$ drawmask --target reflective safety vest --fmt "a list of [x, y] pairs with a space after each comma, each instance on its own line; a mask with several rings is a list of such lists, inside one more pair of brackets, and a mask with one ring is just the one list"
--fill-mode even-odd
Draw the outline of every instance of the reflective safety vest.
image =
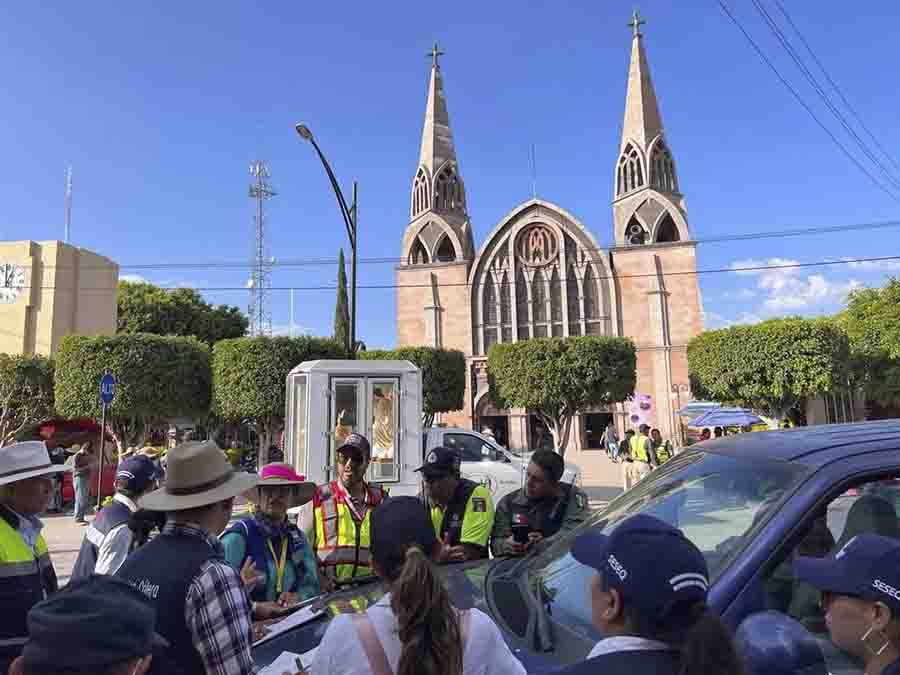
[[649, 448], [649, 438], [639, 434], [635, 434], [632, 438], [630, 444], [631, 456], [634, 461], [639, 461], [649, 463], [650, 459]]
[[660, 466], [668, 461], [673, 455], [671, 443], [664, 439], [655, 450], [657, 457]]
[[313, 498], [316, 555], [321, 573], [327, 578], [340, 582], [346, 582], [356, 577], [372, 575], [370, 549], [370, 512], [386, 497], [386, 492], [381, 488], [367, 483], [366, 512], [363, 518], [359, 519], [349, 504], [349, 495], [336, 480], [328, 484], [319, 486]]
[[57, 590], [57, 579], [43, 535], [38, 535], [34, 550], [26, 543], [13, 524], [18, 522], [18, 516], [0, 505], [0, 596], [3, 600], [0, 615], [0, 667], [7, 666], [20, 653], [28, 638], [26, 618], [29, 611], [35, 604], [45, 599]]

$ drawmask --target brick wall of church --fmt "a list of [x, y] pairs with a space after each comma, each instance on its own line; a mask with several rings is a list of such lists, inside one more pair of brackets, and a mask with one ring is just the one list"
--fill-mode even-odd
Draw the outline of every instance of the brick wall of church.
[[436, 275], [438, 282], [438, 294], [440, 307], [441, 346], [448, 349], [458, 349], [469, 355], [472, 350], [472, 335], [468, 281], [468, 263], [462, 263], [407, 266], [396, 268], [397, 290], [397, 326], [399, 346], [411, 346], [430, 345], [426, 323], [426, 308], [432, 304], [431, 274]]

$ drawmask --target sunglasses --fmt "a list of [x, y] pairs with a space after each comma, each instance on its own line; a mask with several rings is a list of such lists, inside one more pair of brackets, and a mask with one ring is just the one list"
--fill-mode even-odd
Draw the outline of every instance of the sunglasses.
[[363, 455], [359, 453], [355, 453], [351, 455], [347, 455], [339, 451], [336, 456], [336, 460], [338, 464], [345, 464], [351, 462], [358, 465], [364, 464], [366, 460]]

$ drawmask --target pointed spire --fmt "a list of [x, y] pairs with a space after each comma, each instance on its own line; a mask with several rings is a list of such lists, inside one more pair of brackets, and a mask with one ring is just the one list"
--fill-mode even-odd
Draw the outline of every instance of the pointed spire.
[[627, 89], [622, 141], [622, 149], [631, 140], [635, 141], [645, 150], [649, 144], [662, 130], [662, 124], [655, 93], [651, 79], [649, 67], [643, 44], [640, 26], [646, 23], [635, 10], [631, 21], [628, 25], [634, 30]]
[[435, 42], [432, 51], [426, 55], [432, 59], [432, 68], [421, 144], [419, 165], [426, 167], [432, 176], [447, 160], [456, 160], [456, 156], [450, 126], [438, 57], [444, 54]]

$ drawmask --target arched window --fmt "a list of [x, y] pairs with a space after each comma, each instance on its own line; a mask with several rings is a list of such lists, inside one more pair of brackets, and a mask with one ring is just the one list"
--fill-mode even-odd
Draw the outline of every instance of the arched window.
[[443, 168], [439, 174], [435, 182], [435, 196], [434, 201], [435, 209], [448, 211], [462, 209], [461, 187], [451, 164]]
[[534, 275], [532, 283], [532, 289], [533, 319], [535, 323], [547, 321], [547, 308], [546, 303], [547, 299], [546, 284], [543, 274], [538, 270]]
[[516, 297], [517, 319], [517, 332], [519, 340], [525, 340], [530, 338], [529, 327], [528, 294], [527, 283], [522, 268], [519, 267], [516, 277]]
[[508, 276], [504, 273], [500, 287], [500, 318], [502, 327], [501, 342], [512, 342], [512, 327], [511, 304], [511, 284]]
[[651, 185], [655, 188], [661, 191], [674, 192], [678, 191], [677, 179], [675, 174], [674, 163], [670, 152], [663, 142], [659, 140], [654, 147], [651, 158]]
[[498, 323], [497, 300], [493, 281], [489, 279], [485, 285], [483, 296], [483, 308], [482, 310], [483, 322], [485, 326], [494, 326]]
[[429, 264], [429, 256], [426, 248], [420, 239], [417, 237], [409, 255], [409, 264]]
[[630, 144], [627, 145], [620, 158], [617, 171], [617, 196], [621, 195], [639, 188], [645, 184], [644, 177], [644, 172], [641, 160], [640, 155], [635, 147]]
[[638, 245], [646, 243], [648, 234], [636, 217], [632, 216], [625, 230], [625, 243], [629, 245]]
[[551, 334], [554, 336], [562, 336], [563, 332], [562, 319], [563, 319], [562, 306], [562, 290], [558, 270], [554, 267], [551, 277], [550, 284], [550, 294], [551, 316], [552, 327]]
[[569, 325], [569, 336], [577, 336], [581, 334], [581, 326], [580, 321], [581, 317], [579, 293], [579, 289], [574, 266], [570, 264], [567, 271], [566, 289], [567, 293], [567, 302]]
[[656, 242], [661, 243], [675, 242], [680, 241], [678, 229], [673, 220], [670, 214], [667, 211], [657, 228]]
[[411, 216], [414, 218], [423, 212], [430, 208], [430, 193], [428, 181], [425, 171], [420, 168], [416, 176], [414, 183], [413, 190], [412, 211]]
[[442, 238], [437, 250], [435, 258], [436, 262], [452, 262], [456, 260], [456, 256], [454, 247], [450, 239], [446, 234]]
[[598, 302], [597, 281], [592, 265], [588, 265], [585, 272], [584, 281], [584, 298], [585, 318], [588, 320], [596, 319], [600, 315]]

